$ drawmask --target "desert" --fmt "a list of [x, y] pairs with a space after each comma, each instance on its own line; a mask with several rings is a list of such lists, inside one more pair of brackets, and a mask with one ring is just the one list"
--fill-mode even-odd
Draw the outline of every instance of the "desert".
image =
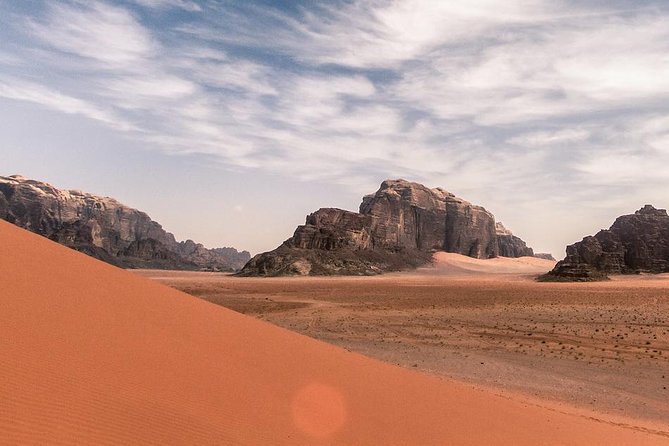
[[534, 280], [537, 275], [551, 269], [555, 262], [533, 258], [479, 260], [449, 253], [437, 253], [434, 266], [411, 272], [389, 274], [381, 277], [248, 279], [207, 273], [144, 271], [140, 274], [204, 299], [323, 341], [403, 367], [448, 377], [500, 392], [510, 392], [612, 416], [637, 420], [633, 424], [666, 433], [669, 427], [669, 318], [669, 275], [619, 276], [608, 282], [583, 283], [539, 283]]
[[[669, 440], [667, 376], [669, 353], [669, 280], [663, 248], [669, 221], [666, 211], [648, 206], [616, 220], [611, 229], [567, 248], [567, 258], [557, 263], [548, 255], [537, 255], [485, 210], [443, 191], [403, 180], [385, 180], [376, 194], [363, 197], [360, 213], [322, 207], [274, 251], [256, 255], [236, 274], [220, 272], [220, 250], [178, 251], [195, 242], [179, 242], [145, 214], [107, 198], [56, 189], [48, 184], [15, 176], [0, 179], [0, 210], [9, 222], [2, 222], [7, 339], [3, 356], [8, 358], [5, 393], [19, 391], [7, 405], [6, 436], [12, 443], [132, 443], [137, 442], [255, 444], [538, 444], [666, 444]], [[600, 272], [600, 265], [626, 265], [619, 270]], [[137, 261], [164, 269], [137, 269]]]
[[0, 1], [0, 445], [461, 446], [669, 446], [669, 25], [669, 1], [485, 0], [58, 0]]
[[[669, 444], [665, 431], [571, 413], [478, 389], [462, 383], [396, 367], [317, 341], [204, 301], [101, 262], [5, 222], [0, 222], [2, 284], [2, 363], [0, 436], [5, 444], [380, 444], [495, 444], [521, 445], [550, 444], [629, 444], [642, 445]], [[281, 295], [300, 282], [278, 284], [261, 279]]]

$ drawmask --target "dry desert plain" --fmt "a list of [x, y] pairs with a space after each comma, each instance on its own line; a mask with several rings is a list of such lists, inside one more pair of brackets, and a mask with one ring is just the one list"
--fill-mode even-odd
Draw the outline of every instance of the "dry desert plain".
[[[596, 418], [533, 402], [518, 395], [501, 395], [460, 382], [388, 364], [224, 308], [91, 258], [5, 222], [0, 222], [0, 308], [0, 444], [17, 445], [137, 445], [208, 444], [243, 445], [514, 445], [669, 445], [666, 432], [625, 424], [603, 415]], [[289, 292], [298, 282], [275, 282], [229, 282], [234, 289], [246, 283], [258, 298], [258, 283], [277, 293]], [[401, 281], [384, 278], [398, 291]], [[238, 292], [238, 303], [248, 298]], [[361, 288], [350, 285], [348, 292]]]
[[522, 395], [535, 399], [540, 406], [550, 400], [566, 411], [582, 410], [584, 415], [609, 419], [669, 434], [669, 275], [619, 276], [607, 282], [589, 283], [538, 283], [533, 278], [552, 268], [554, 262], [534, 258], [478, 260], [454, 254], [437, 253], [434, 267], [376, 277], [235, 278], [228, 275], [210, 273], [143, 271], [139, 273], [195, 296], [326, 342], [400, 366], [457, 379], [503, 395]]

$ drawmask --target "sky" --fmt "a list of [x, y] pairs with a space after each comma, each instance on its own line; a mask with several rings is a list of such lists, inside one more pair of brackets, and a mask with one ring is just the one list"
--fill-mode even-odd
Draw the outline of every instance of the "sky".
[[323, 206], [357, 210], [363, 195], [374, 192], [385, 178], [403, 178], [447, 190], [487, 209], [537, 251], [563, 257], [565, 246], [610, 225], [617, 216], [633, 212], [647, 203], [666, 209], [669, 200], [669, 1], [467, 0], [320, 1], [108, 0], [0, 0], [0, 175], [20, 174], [64, 187], [110, 196], [145, 211], [179, 239], [191, 238], [210, 247], [231, 246], [256, 253], [276, 248], [308, 214]]

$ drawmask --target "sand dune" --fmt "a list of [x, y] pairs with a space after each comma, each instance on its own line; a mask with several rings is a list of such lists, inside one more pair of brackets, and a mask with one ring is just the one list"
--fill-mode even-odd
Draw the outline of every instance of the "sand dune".
[[433, 255], [433, 267], [421, 268], [417, 272], [425, 274], [449, 275], [454, 276], [464, 275], [499, 274], [542, 274], [548, 272], [555, 266], [556, 262], [548, 260], [532, 257], [509, 258], [503, 257], [499, 257], [491, 259], [477, 259], [454, 253], [438, 252]]
[[669, 444], [669, 438], [540, 408], [518, 400], [502, 398], [458, 383], [415, 373], [363, 357], [233, 312], [102, 263], [0, 221], [0, 270], [2, 274], [0, 327], [0, 444], [347, 444], [550, 445], [644, 445]]

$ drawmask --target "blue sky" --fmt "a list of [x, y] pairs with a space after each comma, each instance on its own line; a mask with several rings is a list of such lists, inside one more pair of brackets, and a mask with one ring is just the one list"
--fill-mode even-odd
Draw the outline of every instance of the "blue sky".
[[666, 208], [669, 171], [669, 6], [666, 2], [611, 1], [475, 0], [466, 2], [417, 0], [322, 2], [147, 0], [105, 1], [0, 1], [0, 175], [18, 173], [65, 187], [113, 196], [148, 213], [180, 238], [191, 238], [212, 246], [230, 245], [255, 252], [271, 249], [287, 238], [308, 213], [324, 205], [356, 210], [362, 195], [375, 191], [382, 179], [401, 177], [446, 189], [489, 210], [536, 249], [562, 256], [565, 245], [610, 224], [616, 215], [634, 211], [647, 202]]

